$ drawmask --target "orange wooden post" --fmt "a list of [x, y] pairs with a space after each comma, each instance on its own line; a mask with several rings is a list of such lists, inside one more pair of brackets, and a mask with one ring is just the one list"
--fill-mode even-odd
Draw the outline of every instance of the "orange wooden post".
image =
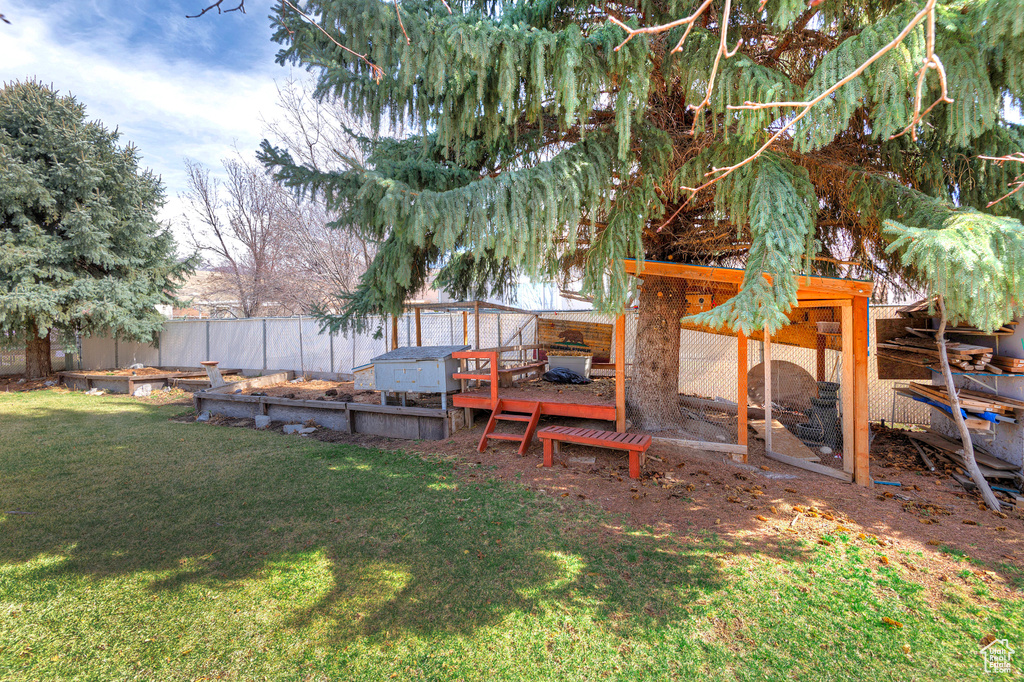
[[495, 408], [498, 404], [499, 381], [498, 368], [498, 352], [487, 353], [490, 364], [490, 392], [492, 404]]
[[615, 390], [616, 412], [616, 431], [623, 433], [626, 429], [625, 388], [625, 331], [626, 317], [623, 313], [616, 319], [615, 328]]
[[843, 455], [843, 463], [844, 471], [852, 476], [855, 470], [855, 449], [856, 445], [855, 426], [856, 422], [855, 405], [855, 366], [853, 309], [852, 304], [840, 308], [841, 324], [842, 374], [841, 380]]
[[553, 440], [549, 438], [543, 440], [543, 465], [546, 467], [553, 467]]
[[[737, 399], [738, 423], [737, 444], [747, 447], [748, 441], [748, 415], [747, 396], [748, 390], [747, 381], [748, 345], [746, 336], [741, 330], [737, 335]], [[747, 450], [743, 451], [743, 462], [747, 462]]]
[[773, 437], [772, 392], [772, 383], [773, 379], [772, 370], [772, 352], [771, 339], [767, 323], [766, 322], [763, 332], [764, 377], [764, 400], [765, 422], [765, 448], [766, 452], [773, 452]]
[[468, 311], [463, 310], [462, 314], [463, 320], [463, 345], [468, 345]]
[[392, 350], [398, 349], [398, 317], [393, 314], [392, 321]]
[[415, 310], [416, 346], [422, 346], [421, 321], [421, 310], [418, 306]]
[[636, 479], [640, 478], [640, 452], [632, 449], [629, 453], [629, 475], [631, 479]]
[[869, 471], [869, 423], [868, 400], [868, 329], [869, 301], [867, 297], [857, 296], [853, 300], [854, 381], [854, 451], [855, 455], [854, 480], [858, 485], [868, 486], [872, 484]]

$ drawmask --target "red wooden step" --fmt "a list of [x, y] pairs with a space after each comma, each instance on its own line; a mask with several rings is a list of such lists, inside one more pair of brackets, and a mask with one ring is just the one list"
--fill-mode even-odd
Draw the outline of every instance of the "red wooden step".
[[524, 438], [524, 435], [518, 434], [510, 434], [504, 433], [492, 432], [486, 435], [488, 439], [493, 439], [513, 441], [521, 442]]
[[515, 421], [530, 422], [532, 415], [515, 414], [507, 413], [501, 413], [496, 415], [497, 420]]

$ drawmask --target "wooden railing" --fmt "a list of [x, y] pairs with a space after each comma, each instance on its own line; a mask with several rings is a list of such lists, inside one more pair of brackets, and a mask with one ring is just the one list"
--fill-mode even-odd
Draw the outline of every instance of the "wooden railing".
[[[466, 381], [490, 381], [490, 397], [492, 406], [496, 406], [498, 402], [499, 379], [498, 375], [499, 363], [498, 359], [499, 353], [495, 351], [458, 351], [453, 353], [452, 357], [461, 361], [461, 367], [459, 372], [453, 373], [453, 378], [460, 380], [462, 392], [466, 391]], [[477, 367], [479, 367], [479, 360], [488, 360], [489, 368], [489, 374], [471, 373], [467, 371], [467, 360], [477, 360]]]

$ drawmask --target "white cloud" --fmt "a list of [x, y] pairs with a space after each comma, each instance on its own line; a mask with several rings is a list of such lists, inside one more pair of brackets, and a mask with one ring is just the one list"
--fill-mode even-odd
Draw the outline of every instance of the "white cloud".
[[[261, 116], [273, 117], [277, 96], [274, 79], [286, 76], [288, 72], [272, 62], [273, 47], [268, 40], [266, 61], [243, 72], [183, 59], [170, 61], [154, 50], [132, 48], [122, 37], [124, 28], [114, 24], [100, 35], [82, 36], [57, 35], [58, 22], [50, 10], [46, 15], [20, 11], [16, 22], [3, 28], [0, 43], [0, 81], [36, 78], [76, 97], [87, 106], [88, 116], [122, 132], [122, 142], [130, 141], [139, 147], [144, 165], [162, 177], [166, 186], [168, 203], [161, 213], [161, 220], [177, 220], [183, 207], [176, 197], [185, 187], [184, 156], [196, 159], [217, 171], [221, 159], [233, 154], [235, 146], [245, 154], [255, 149], [263, 136]], [[170, 33], [184, 29], [170, 20], [166, 27]], [[198, 31], [209, 30], [206, 26], [195, 25]]]

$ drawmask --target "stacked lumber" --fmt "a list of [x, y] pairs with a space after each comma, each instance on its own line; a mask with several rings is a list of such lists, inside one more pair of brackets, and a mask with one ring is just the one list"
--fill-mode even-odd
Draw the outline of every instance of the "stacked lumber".
[[1004, 372], [1011, 373], [1024, 373], [1024, 359], [1016, 358], [1005, 356], [994, 355], [989, 363]]
[[[1011, 321], [994, 330], [982, 330], [976, 327], [963, 323], [953, 326], [947, 326], [946, 332], [956, 334], [991, 336], [1008, 335], [1013, 333], [1017, 322]], [[920, 323], [924, 324], [927, 319], [937, 319], [929, 313], [931, 302], [928, 298], [898, 309], [897, 314], [912, 321], [912, 324]], [[934, 333], [935, 330], [920, 325], [913, 331]]]
[[[941, 354], [934, 339], [913, 336], [896, 338], [877, 345], [879, 356], [935, 369], [941, 369]], [[965, 371], [975, 371], [986, 370], [993, 358], [993, 349], [989, 347], [963, 343], [946, 341], [946, 354], [951, 367]]]
[[[912, 439], [920, 444], [939, 457], [949, 462], [955, 467], [961, 468], [959, 473], [966, 474], [966, 465], [962, 443], [952, 440], [929, 428], [925, 433], [913, 432], [906, 434]], [[1013, 480], [1018, 486], [1021, 479], [1019, 467], [996, 457], [975, 444], [975, 460], [982, 474], [986, 479], [994, 481]]]
[[[958, 390], [960, 407], [966, 415], [965, 419], [967, 427], [974, 432], [991, 433], [996, 423], [1016, 423], [1014, 410], [1024, 410], [1024, 402], [991, 394], [963, 389]], [[906, 389], [897, 389], [898, 393], [916, 399], [922, 399], [950, 411], [951, 401], [945, 386], [934, 386], [911, 382]]]

